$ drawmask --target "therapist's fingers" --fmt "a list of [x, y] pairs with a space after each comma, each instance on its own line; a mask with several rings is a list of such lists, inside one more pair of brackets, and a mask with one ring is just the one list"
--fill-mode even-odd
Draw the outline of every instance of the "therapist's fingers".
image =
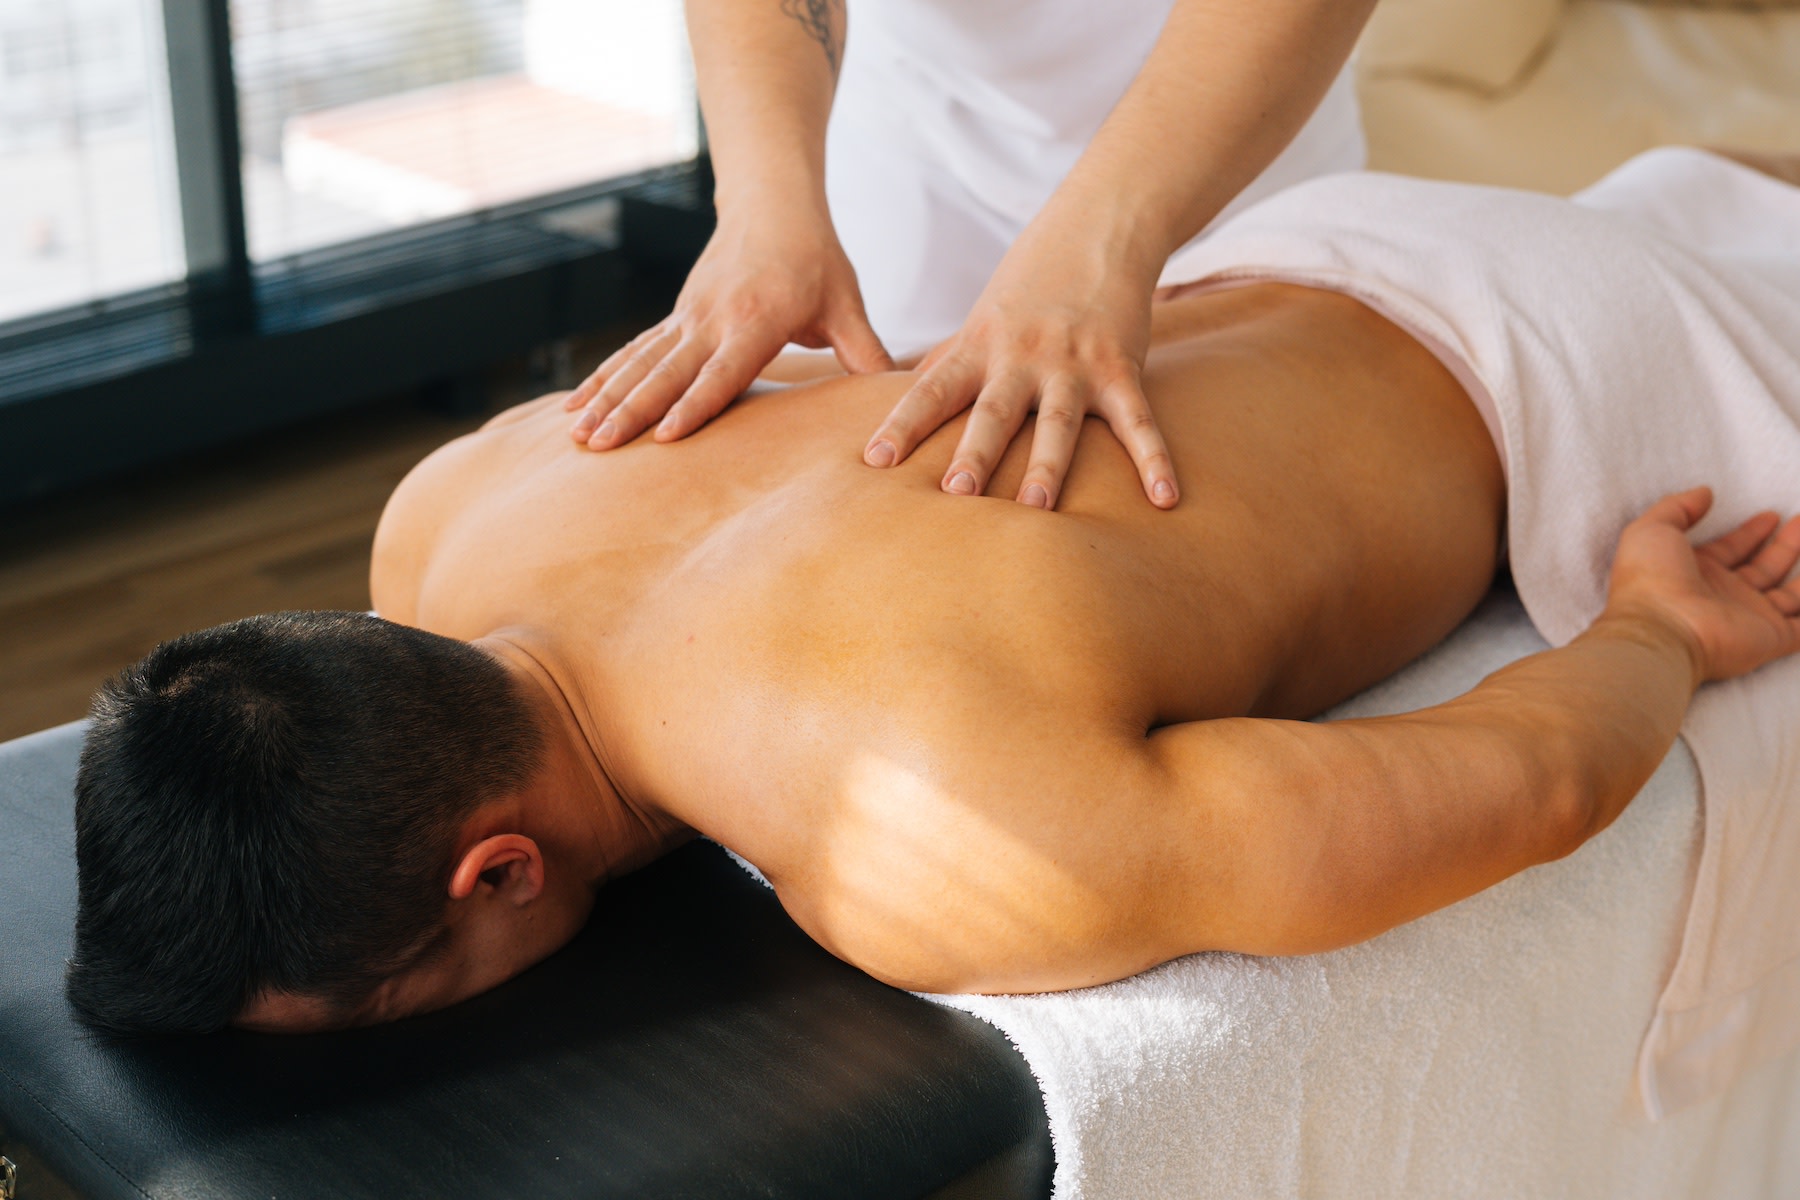
[[657, 425], [654, 437], [657, 442], [677, 441], [698, 429], [720, 413], [745, 391], [780, 348], [780, 344], [771, 344], [764, 338], [741, 336], [725, 341], [699, 368], [686, 392], [668, 410]]
[[989, 380], [978, 395], [958, 445], [941, 483], [942, 490], [955, 495], [978, 495], [983, 493], [998, 462], [1022, 426], [1035, 397], [1038, 382], [1031, 376], [1009, 372]]
[[[616, 352], [589, 379], [595, 384], [589, 403], [597, 403], [608, 409], [617, 404], [649, 369], [681, 341], [680, 327], [672, 321], [665, 321], [649, 329]], [[578, 390], [577, 394], [587, 387], [587, 380]]]
[[1055, 507], [1072, 460], [1086, 413], [1086, 394], [1084, 388], [1071, 376], [1058, 374], [1045, 384], [1038, 406], [1029, 462], [1017, 498], [1021, 502], [1048, 510]]
[[848, 373], [856, 374], [885, 372], [895, 370], [895, 363], [868, 321], [866, 315], [859, 302], [853, 310], [846, 312], [828, 327], [827, 338], [840, 364]]
[[[698, 339], [684, 339], [651, 366], [618, 404], [608, 412], [586, 443], [592, 449], [609, 449], [630, 441], [653, 423], [661, 419], [692, 382], [711, 352], [713, 346]], [[602, 397], [614, 386], [609, 384]]]
[[577, 442], [599, 448], [594, 442], [597, 429], [602, 428], [612, 412], [625, 398], [680, 342], [679, 334], [672, 327], [662, 326], [650, 331], [654, 336], [644, 337], [619, 361], [589, 401], [570, 431]]
[[654, 330], [647, 330], [613, 352], [582, 380], [563, 398], [564, 411], [574, 411], [585, 406], [595, 397], [616, 368]]
[[887, 467], [903, 461], [923, 440], [968, 406], [981, 385], [983, 373], [979, 364], [950, 355], [924, 373], [900, 399], [865, 448], [864, 461], [870, 466]]
[[1140, 385], [1135, 378], [1115, 382], [1101, 392], [1097, 408], [1133, 460], [1148, 498], [1157, 508], [1170, 509], [1178, 503], [1179, 491], [1170, 454]]
[[564, 411], [574, 411], [591, 403], [619, 368], [648, 344], [664, 334], [667, 322], [658, 322], [618, 348], [604, 360], [563, 399]]

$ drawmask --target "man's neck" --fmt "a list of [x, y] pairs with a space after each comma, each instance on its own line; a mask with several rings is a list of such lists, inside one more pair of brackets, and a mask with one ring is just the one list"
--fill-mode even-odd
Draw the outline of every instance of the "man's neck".
[[499, 659], [528, 703], [544, 739], [542, 764], [520, 797], [520, 831], [540, 842], [547, 852], [566, 859], [594, 887], [647, 864], [692, 835], [690, 831], [663, 812], [638, 802], [621, 785], [617, 764], [608, 761], [609, 741], [581, 692], [565, 686], [551, 657], [530, 646], [532, 639], [525, 631], [503, 630], [473, 643]]

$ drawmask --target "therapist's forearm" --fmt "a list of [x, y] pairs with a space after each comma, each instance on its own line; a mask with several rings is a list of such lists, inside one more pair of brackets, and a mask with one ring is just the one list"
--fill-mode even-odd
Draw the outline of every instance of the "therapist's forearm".
[[1199, 231], [1280, 154], [1311, 116], [1350, 54], [1375, 0], [1178, 0], [1145, 66], [1034, 224], [1051, 245], [1087, 244], [1111, 266], [1153, 283], [1168, 255]]
[[824, 138], [844, 46], [845, 17], [843, 0], [685, 0], [700, 102], [705, 115], [716, 184], [715, 200], [722, 221], [756, 213], [824, 210]]

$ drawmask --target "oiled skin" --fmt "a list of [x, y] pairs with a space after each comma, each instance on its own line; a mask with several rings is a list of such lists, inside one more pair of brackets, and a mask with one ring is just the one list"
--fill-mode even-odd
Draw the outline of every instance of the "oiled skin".
[[1055, 513], [1014, 503], [1029, 440], [1015, 440], [985, 499], [947, 496], [937, 484], [962, 422], [946, 427], [905, 464], [880, 472], [860, 463], [863, 439], [909, 383], [907, 374], [837, 379], [749, 397], [690, 439], [594, 454], [571, 445], [554, 397], [528, 404], [431, 456], [395, 493], [377, 541], [372, 588], [382, 615], [464, 640], [500, 634], [529, 650], [568, 698], [614, 783], [634, 804], [726, 843], [761, 867], [794, 917], [825, 945], [886, 979], [935, 990], [1060, 988], [1119, 977], [1207, 944], [1203, 879], [1192, 869], [1195, 794], [1161, 787], [1146, 736], [1161, 726], [1228, 716], [1308, 717], [1394, 671], [1444, 637], [1482, 597], [1494, 574], [1503, 510], [1501, 466], [1479, 416], [1455, 380], [1414, 340], [1352, 299], [1297, 287], [1259, 285], [1185, 296], [1161, 305], [1144, 383], [1181, 475], [1182, 503], [1170, 513], [1152, 509], [1117, 439], [1090, 420]]

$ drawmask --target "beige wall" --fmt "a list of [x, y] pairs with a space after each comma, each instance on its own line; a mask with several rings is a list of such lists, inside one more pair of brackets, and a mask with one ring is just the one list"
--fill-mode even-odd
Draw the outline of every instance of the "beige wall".
[[1724, 145], [1754, 150], [1800, 152], [1800, 0], [1670, 0], [1661, 4], [1625, 0], [1382, 0], [1359, 51], [1359, 84], [1374, 168], [1565, 193], [1580, 189], [1640, 150], [1667, 143]]

